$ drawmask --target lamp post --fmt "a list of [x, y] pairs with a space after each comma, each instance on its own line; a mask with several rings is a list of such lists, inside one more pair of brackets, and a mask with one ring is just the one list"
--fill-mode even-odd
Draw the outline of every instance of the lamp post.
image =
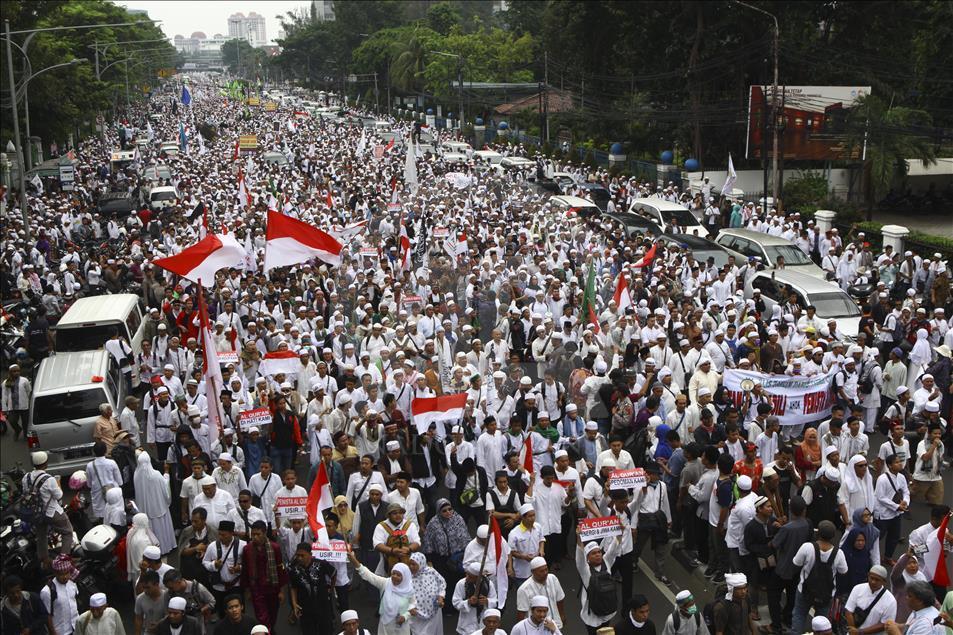
[[[773, 147], [772, 176], [774, 205], [778, 206], [779, 190], [779, 166], [778, 162], [779, 144], [779, 132], [776, 120], [778, 105], [778, 92], [779, 70], [778, 62], [779, 50], [779, 23], [775, 15], [760, 8], [749, 4], [741, 0], [734, 0], [738, 4], [767, 16], [773, 20], [774, 29], [773, 38], [773, 75], [772, 98], [772, 111], [771, 118], [773, 124]], [[764, 192], [765, 208], [767, 208], [767, 191]], [[762, 115], [767, 117], [767, 111]]]
[[461, 123], [461, 135], [462, 133], [462, 122], [466, 120], [464, 113], [463, 84], [463, 58], [461, 55], [437, 51], [431, 51], [431, 53], [447, 57], [452, 57], [457, 59], [458, 89], [458, 118]]

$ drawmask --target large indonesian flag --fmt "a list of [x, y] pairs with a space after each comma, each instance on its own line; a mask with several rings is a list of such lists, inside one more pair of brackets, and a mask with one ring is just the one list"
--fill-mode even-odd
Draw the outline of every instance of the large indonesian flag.
[[298, 353], [290, 350], [267, 352], [260, 364], [258, 372], [263, 376], [273, 376], [279, 373], [284, 373], [287, 375], [292, 375], [296, 374], [301, 366]]
[[628, 307], [633, 305], [628, 287], [628, 280], [624, 268], [619, 274], [616, 289], [613, 298], [617, 305], [618, 310], [621, 314]]
[[353, 237], [365, 231], [368, 224], [367, 220], [361, 220], [342, 227], [338, 225], [333, 227], [329, 233], [332, 236], [341, 242], [347, 242]]
[[632, 265], [633, 267], [638, 268], [643, 268], [651, 265], [656, 256], [657, 244], [655, 242], [652, 246], [639, 261]]
[[946, 554], [944, 550], [944, 544], [948, 529], [949, 513], [943, 520], [938, 528], [928, 536], [926, 543], [927, 551], [923, 555], [925, 574], [934, 585], [941, 587], [947, 587], [950, 583], [950, 579], [946, 561]]
[[152, 264], [194, 282], [202, 281], [203, 286], [210, 287], [215, 286], [215, 275], [218, 270], [224, 268], [241, 266], [245, 257], [245, 251], [232, 234], [213, 234], [206, 237], [194, 245], [173, 256], [154, 260]]
[[315, 258], [332, 265], [340, 265], [342, 244], [330, 235], [295, 218], [269, 210], [267, 219], [266, 242], [264, 265], [265, 272], [277, 267], [297, 264]]
[[400, 272], [409, 271], [411, 267], [412, 249], [410, 240], [404, 223], [402, 218], [400, 228], [398, 251], [398, 268]]
[[490, 526], [490, 538], [493, 542], [496, 561], [495, 563], [495, 570], [497, 590], [498, 597], [497, 608], [501, 609], [504, 607], [508, 591], [508, 575], [506, 567], [511, 549], [507, 541], [503, 538], [500, 527], [496, 518], [491, 515]]
[[306, 506], [307, 516], [316, 542], [325, 546], [330, 546], [328, 533], [323, 521], [323, 510], [333, 507], [333, 497], [331, 492], [329, 480], [324, 462], [320, 461], [316, 477], [311, 487]]
[[462, 418], [467, 399], [467, 392], [430, 398], [414, 398], [411, 404], [412, 418], [420, 434], [424, 434], [432, 423], [443, 421], [455, 421]]

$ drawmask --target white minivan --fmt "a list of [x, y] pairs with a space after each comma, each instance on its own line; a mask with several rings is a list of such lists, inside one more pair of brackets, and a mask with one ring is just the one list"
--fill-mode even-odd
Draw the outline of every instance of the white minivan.
[[88, 297], [78, 299], [59, 320], [55, 327], [54, 348], [56, 352], [88, 351], [102, 349], [115, 330], [131, 345], [134, 353], [141, 352], [141, 345], [145, 324], [145, 312], [140, 296], [133, 294], [114, 294]]

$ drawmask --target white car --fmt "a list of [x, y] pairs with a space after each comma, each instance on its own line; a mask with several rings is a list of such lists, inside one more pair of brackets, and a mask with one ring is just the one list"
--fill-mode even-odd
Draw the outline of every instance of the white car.
[[642, 216], [658, 224], [664, 232], [673, 233], [681, 233], [703, 237], [708, 237], [708, 232], [701, 223], [688, 208], [676, 203], [670, 202], [660, 198], [639, 198], [632, 201], [627, 212]]
[[176, 188], [169, 186], [153, 187], [149, 193], [149, 203], [150, 209], [157, 211], [175, 205], [178, 198], [178, 193]]
[[783, 259], [785, 270], [795, 270], [826, 281], [825, 271], [819, 267], [798, 247], [793, 243], [786, 239], [761, 232], [744, 229], [723, 229], [719, 233], [714, 242], [739, 255], [739, 261], [755, 257], [759, 258], [767, 269], [773, 269], [777, 267], [779, 257]]
[[759, 271], [746, 284], [743, 296], [747, 299], [753, 298], [755, 289], [759, 289], [769, 316], [774, 305], [788, 302], [791, 292], [795, 294], [799, 305], [803, 308], [814, 305], [817, 316], [826, 328], [829, 320], [836, 320], [837, 329], [851, 338], [857, 338], [861, 316], [861, 312], [857, 304], [851, 296], [837, 285], [798, 271], [785, 269]]

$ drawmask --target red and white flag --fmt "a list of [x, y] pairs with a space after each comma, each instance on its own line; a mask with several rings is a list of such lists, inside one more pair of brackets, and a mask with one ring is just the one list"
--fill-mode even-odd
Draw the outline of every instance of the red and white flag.
[[322, 511], [333, 507], [333, 498], [327, 473], [323, 460], [319, 465], [316, 477], [311, 487], [308, 498], [306, 507], [309, 523], [316, 542], [324, 546], [330, 546], [329, 537], [324, 522]]
[[336, 226], [328, 233], [334, 237], [342, 243], [347, 242], [353, 237], [365, 231], [368, 224], [366, 220], [351, 223], [343, 227], [340, 226]]
[[[203, 377], [208, 395], [218, 395], [224, 386], [221, 370], [213, 337], [202, 287], [200, 283], [198, 287], [199, 333], [199, 341], [203, 354]], [[218, 439], [224, 427], [225, 417], [220, 399], [208, 399], [208, 435], [210, 444], [214, 444]]]
[[273, 376], [279, 373], [284, 373], [287, 375], [295, 375], [301, 366], [298, 353], [291, 350], [267, 352], [261, 362], [258, 371], [262, 376]]
[[628, 279], [624, 268], [619, 274], [618, 280], [613, 298], [620, 313], [624, 311], [627, 307], [633, 306], [628, 286]]
[[500, 527], [496, 518], [491, 515], [490, 526], [490, 539], [494, 547], [495, 559], [495, 568], [497, 591], [497, 608], [502, 609], [504, 607], [508, 591], [508, 575], [506, 567], [511, 549], [507, 541], [503, 537]]
[[266, 240], [264, 267], [265, 272], [277, 267], [292, 265], [317, 258], [331, 265], [339, 265], [341, 261], [342, 244], [328, 234], [306, 223], [289, 216], [270, 210], [267, 217]]
[[326, 193], [326, 203], [328, 207], [328, 208], [333, 209], [334, 207], [334, 202], [332, 196], [330, 188]]
[[240, 139], [236, 139], [236, 142], [234, 151], [233, 160], [235, 160], [239, 159], [240, 155]]
[[402, 217], [400, 227], [398, 254], [398, 268], [401, 272], [410, 270], [412, 258], [412, 248], [405, 224]]
[[944, 549], [945, 538], [947, 534], [950, 515], [948, 514], [943, 520], [938, 528], [928, 536], [926, 544], [927, 551], [922, 556], [924, 563], [925, 575], [935, 586], [946, 587], [950, 585], [950, 578], [946, 560], [946, 553]]
[[251, 207], [252, 203], [252, 196], [246, 185], [244, 173], [240, 171], [238, 175], [238, 184], [237, 197], [239, 205], [246, 207]]
[[528, 433], [525, 439], [522, 450], [523, 455], [522, 458], [522, 465], [525, 471], [530, 474], [534, 473], [534, 461], [533, 456], [532, 435]]
[[416, 398], [412, 400], [411, 405], [412, 418], [420, 434], [424, 434], [432, 423], [444, 421], [457, 421], [462, 417], [466, 406], [467, 393], [453, 394], [430, 398]]
[[211, 287], [215, 285], [215, 273], [223, 268], [241, 266], [245, 256], [245, 251], [232, 234], [211, 234], [192, 246], [173, 256], [154, 260], [152, 264], [194, 282], [201, 282], [206, 286]]
[[632, 266], [636, 268], [642, 268], [650, 266], [654, 260], [656, 255], [657, 243], [654, 243], [650, 249], [645, 254], [641, 259]]
[[396, 137], [393, 137], [385, 147], [384, 149], [384, 153], [388, 152], [389, 151], [394, 147], [395, 143]]

